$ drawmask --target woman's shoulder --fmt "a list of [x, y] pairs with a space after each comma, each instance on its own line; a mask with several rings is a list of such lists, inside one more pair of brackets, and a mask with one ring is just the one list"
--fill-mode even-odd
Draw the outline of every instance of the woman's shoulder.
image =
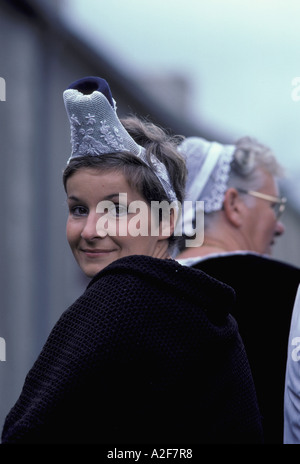
[[201, 289], [202, 292], [218, 291], [231, 292], [227, 285], [215, 279], [201, 270], [191, 266], [187, 266], [174, 259], [161, 259], [143, 255], [132, 255], [115, 261], [108, 266], [96, 275], [89, 284], [88, 289], [101, 280], [109, 280], [113, 278], [114, 284], [116, 284], [116, 279], [122, 280], [132, 280], [144, 285], [148, 283], [150, 285], [154, 285], [158, 288], [162, 288], [164, 284], [180, 291], [185, 294], [188, 289], [189, 294], [192, 288], [194, 293]]
[[94, 278], [87, 289], [85, 297], [88, 304], [92, 301], [118, 302], [118, 308], [128, 308], [128, 313], [132, 314], [136, 307], [144, 313], [146, 309], [154, 315], [159, 307], [161, 311], [170, 311], [170, 317], [181, 314], [190, 312], [204, 318], [218, 319], [224, 321], [235, 302], [235, 293], [231, 287], [209, 275], [201, 270], [185, 266], [172, 259], [161, 259], [140, 255], [133, 255], [118, 260], [109, 265]]

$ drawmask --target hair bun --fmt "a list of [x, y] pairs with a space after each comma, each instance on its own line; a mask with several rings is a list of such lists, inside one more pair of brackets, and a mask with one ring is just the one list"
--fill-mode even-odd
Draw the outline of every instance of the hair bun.
[[255, 159], [256, 152], [253, 149], [246, 147], [242, 148], [238, 148], [235, 150], [234, 157], [234, 161], [233, 161], [236, 165], [236, 169], [238, 170], [241, 175], [247, 175], [254, 170], [256, 164]]

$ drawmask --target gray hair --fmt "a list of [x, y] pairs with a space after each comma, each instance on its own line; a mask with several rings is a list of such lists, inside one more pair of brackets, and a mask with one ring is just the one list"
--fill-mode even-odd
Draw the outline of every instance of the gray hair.
[[[227, 185], [227, 189], [232, 187], [237, 189], [250, 190], [257, 190], [262, 187], [262, 178], [263, 172], [269, 173], [276, 178], [281, 178], [284, 174], [284, 170], [277, 160], [271, 149], [267, 146], [261, 143], [257, 139], [247, 136], [245, 136], [237, 140], [234, 144], [236, 148], [233, 154], [233, 158], [230, 164], [230, 168]], [[213, 222], [218, 212], [217, 211], [205, 215], [205, 228], [208, 228]], [[250, 196], [245, 196], [244, 201], [250, 208], [254, 203], [254, 198]]]
[[284, 173], [282, 166], [279, 164], [270, 148], [262, 144], [253, 138], [247, 136], [242, 138], [241, 138], [234, 144], [236, 147], [230, 167], [230, 170], [227, 187], [243, 188], [247, 190], [251, 189], [253, 190], [261, 187], [260, 182], [261, 182], [259, 172], [261, 170], [271, 174], [273, 177], [282, 177]]

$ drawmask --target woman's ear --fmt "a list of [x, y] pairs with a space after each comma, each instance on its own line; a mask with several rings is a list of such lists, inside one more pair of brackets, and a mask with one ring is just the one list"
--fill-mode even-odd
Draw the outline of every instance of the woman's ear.
[[243, 213], [245, 209], [245, 205], [242, 201], [238, 192], [235, 188], [229, 188], [225, 193], [223, 205], [223, 210], [227, 220], [235, 227], [241, 227], [243, 220]]

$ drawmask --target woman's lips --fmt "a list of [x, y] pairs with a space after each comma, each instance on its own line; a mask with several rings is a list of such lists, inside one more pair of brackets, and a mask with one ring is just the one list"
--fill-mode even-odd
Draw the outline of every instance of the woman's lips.
[[83, 249], [81, 250], [87, 257], [94, 258], [108, 254], [114, 251], [115, 250], [109, 249], [111, 250], [93, 249]]

